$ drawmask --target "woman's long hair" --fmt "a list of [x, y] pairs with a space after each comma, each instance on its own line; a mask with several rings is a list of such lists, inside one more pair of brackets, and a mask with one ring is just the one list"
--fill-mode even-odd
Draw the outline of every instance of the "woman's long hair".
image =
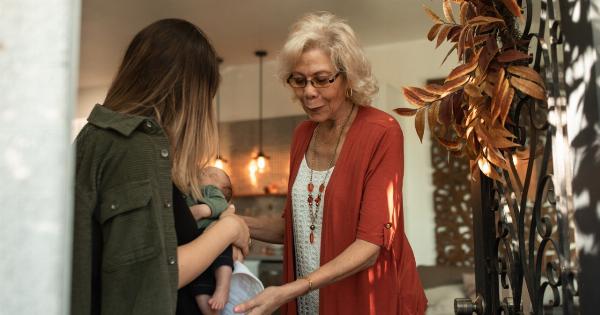
[[164, 19], [149, 25], [136, 35], [129, 46], [116, 76], [107, 94], [104, 106], [117, 112], [154, 118], [167, 133], [172, 153], [172, 180], [182, 192], [191, 194], [197, 199], [201, 198], [199, 181], [201, 168], [207, 165], [214, 154], [217, 140], [216, 123], [213, 114], [213, 99], [220, 83], [220, 79], [217, 57], [214, 49], [201, 30], [189, 22], [178, 19]]

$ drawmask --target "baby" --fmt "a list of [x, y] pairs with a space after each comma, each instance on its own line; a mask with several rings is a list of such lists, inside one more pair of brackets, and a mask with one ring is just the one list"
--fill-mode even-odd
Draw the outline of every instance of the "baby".
[[[189, 197], [186, 200], [201, 233], [219, 218], [219, 217], [228, 207], [232, 197], [232, 186], [229, 176], [221, 169], [214, 167], [207, 167], [202, 170], [200, 181], [201, 189], [203, 197], [200, 201]], [[203, 314], [207, 315], [212, 314], [219, 314], [227, 302], [229, 293], [231, 277], [233, 269], [232, 249], [230, 245], [212, 264], [199, 278], [198, 282], [194, 284], [193, 292], [197, 294], [195, 298], [198, 305]]]

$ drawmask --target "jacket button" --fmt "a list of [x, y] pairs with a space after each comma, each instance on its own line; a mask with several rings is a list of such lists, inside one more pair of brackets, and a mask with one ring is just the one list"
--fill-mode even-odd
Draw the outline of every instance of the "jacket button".
[[177, 262], [176, 261], [175, 257], [171, 256], [169, 256], [168, 259], [168, 263], [169, 265], [173, 265]]
[[164, 158], [167, 158], [169, 155], [169, 153], [167, 149], [162, 149], [160, 154], [162, 154], [160, 155]]
[[116, 204], [111, 204], [110, 206], [111, 210], [116, 210], [118, 207], [118, 205]]
[[171, 203], [169, 202], [165, 202], [165, 207], [167, 208], [171, 208]]
[[386, 225], [385, 223], [385, 228], [388, 229], [389, 229], [393, 226], [392, 225], [391, 223], [387, 223]]

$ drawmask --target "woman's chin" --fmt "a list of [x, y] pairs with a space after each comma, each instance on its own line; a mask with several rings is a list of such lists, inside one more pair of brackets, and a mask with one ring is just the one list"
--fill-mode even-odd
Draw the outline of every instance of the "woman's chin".
[[308, 113], [308, 119], [312, 121], [318, 123], [324, 122], [326, 120], [326, 116], [322, 114], [316, 113], [318, 114], [314, 114]]
[[305, 110], [305, 112], [308, 116], [309, 120], [319, 123], [325, 121], [327, 118], [327, 114], [321, 111], [317, 111]]

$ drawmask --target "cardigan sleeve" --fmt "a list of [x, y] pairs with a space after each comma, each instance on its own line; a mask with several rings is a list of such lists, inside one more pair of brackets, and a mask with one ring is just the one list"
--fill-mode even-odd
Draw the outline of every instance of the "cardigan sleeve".
[[390, 249], [396, 231], [403, 229], [402, 218], [402, 192], [403, 170], [403, 134], [398, 124], [394, 121], [384, 131], [375, 147], [368, 165], [364, 183], [357, 234], [357, 238]]

